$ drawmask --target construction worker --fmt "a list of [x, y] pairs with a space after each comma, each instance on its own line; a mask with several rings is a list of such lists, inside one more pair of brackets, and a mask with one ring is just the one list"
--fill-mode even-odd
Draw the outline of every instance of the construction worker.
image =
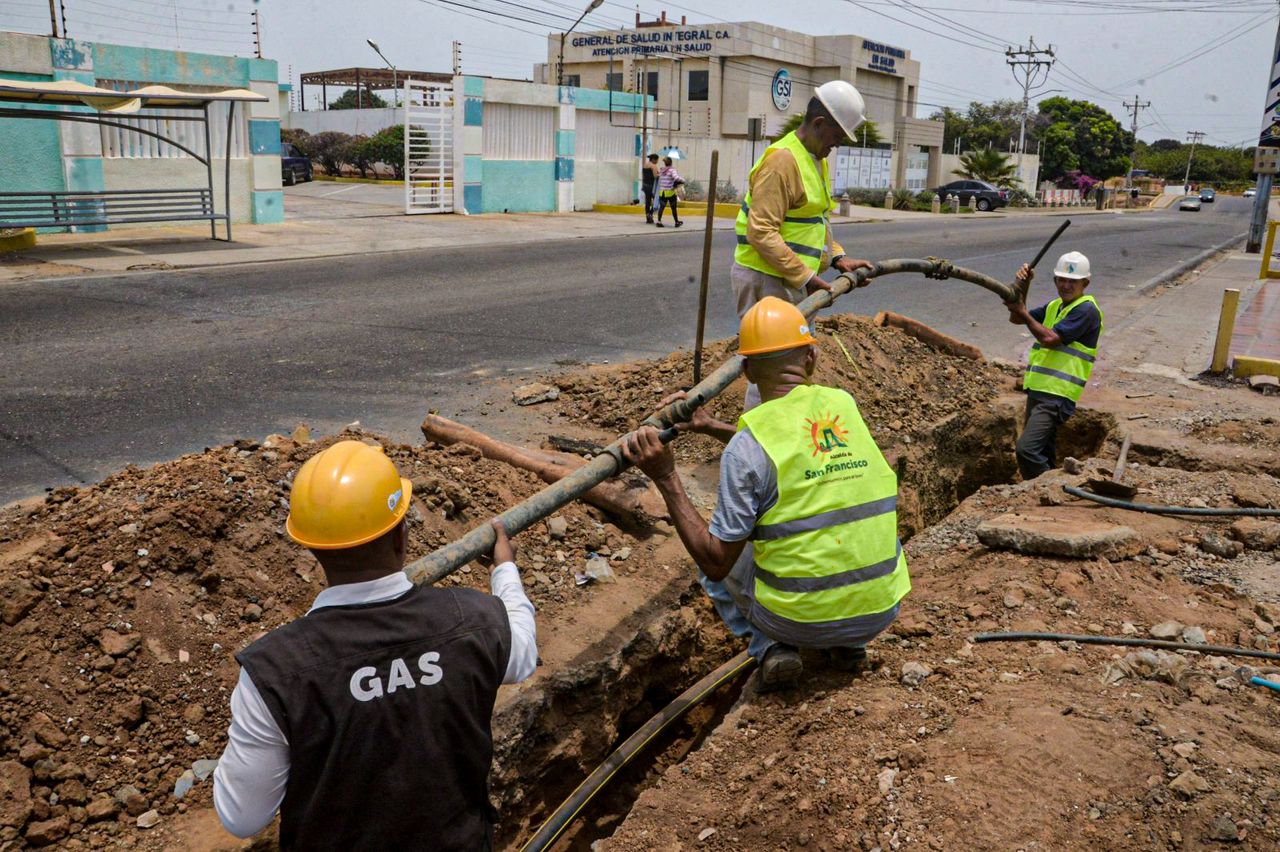
[[[764, 296], [774, 296], [796, 304], [818, 289], [832, 289], [818, 275], [830, 267], [844, 273], [871, 266], [869, 261], [851, 258], [835, 240], [828, 221], [833, 204], [827, 158], [837, 145], [845, 144], [865, 118], [865, 102], [855, 87], [844, 80], [822, 83], [810, 100], [802, 124], [767, 147], [750, 172], [747, 191], [735, 224], [737, 245], [731, 272], [739, 319]], [[749, 385], [746, 403], [748, 409], [758, 401], [758, 392]]]
[[[1023, 383], [1027, 396], [1023, 429], [1016, 445], [1016, 456], [1023, 479], [1030, 480], [1056, 466], [1056, 438], [1058, 427], [1071, 416], [1092, 373], [1103, 328], [1103, 313], [1095, 298], [1083, 293], [1090, 282], [1090, 261], [1082, 253], [1073, 251], [1062, 255], [1054, 268], [1054, 282], [1059, 298], [1029, 312], [1023, 299], [1007, 302], [1010, 323], [1026, 325], [1036, 341], [1031, 348]], [[1017, 273], [1018, 284], [1025, 293], [1035, 274], [1025, 263]]]
[[866, 664], [865, 644], [890, 625], [911, 585], [896, 526], [897, 479], [870, 435], [850, 394], [812, 383], [819, 350], [802, 312], [785, 300], [767, 295], [747, 312], [739, 328], [745, 376], [759, 386], [763, 402], [742, 415], [735, 430], [706, 416], [694, 420], [695, 429], [724, 439], [731, 434], [720, 463], [718, 500], [709, 527], [690, 501], [675, 470], [674, 458], [653, 427], [642, 427], [624, 446], [625, 455], [652, 479], [663, 496], [681, 540], [701, 570], [700, 580], [729, 628], [738, 636], [750, 634], [748, 650], [761, 664], [760, 687], [767, 691], [794, 683], [804, 669], [797, 648], [822, 648], [834, 666], [852, 672]]
[[232, 698], [228, 743], [214, 774], [214, 804], [223, 826], [241, 838], [260, 832], [280, 810], [280, 845], [286, 849], [490, 849], [494, 816], [487, 794], [493, 746], [489, 724], [498, 685], [523, 680], [535, 670], [537, 655], [533, 607], [525, 596], [505, 531], [497, 520], [490, 596], [471, 589], [416, 586], [403, 574], [408, 539], [405, 522], [412, 490], [380, 448], [345, 439], [308, 459], [295, 476], [286, 531], [320, 561], [327, 583], [305, 616], [266, 634], [236, 656], [242, 667]]

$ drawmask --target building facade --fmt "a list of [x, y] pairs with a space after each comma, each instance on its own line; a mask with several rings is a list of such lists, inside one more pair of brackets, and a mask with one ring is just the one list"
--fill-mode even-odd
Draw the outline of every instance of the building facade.
[[[231, 131], [230, 210], [233, 222], [273, 223], [283, 221], [279, 128], [277, 63], [273, 60], [176, 51], [84, 41], [13, 32], [0, 32], [0, 77], [25, 81], [71, 80], [103, 88], [134, 89], [154, 83], [202, 92], [242, 87], [268, 97], [268, 102], [236, 105]], [[0, 118], [0, 192], [129, 190], [142, 186], [154, 188], [182, 188], [204, 179], [205, 167], [176, 147], [124, 129], [65, 122]], [[210, 106], [210, 130], [216, 175], [214, 198], [218, 210], [225, 210], [222, 175], [228, 102]], [[155, 129], [146, 108], [118, 123]], [[202, 131], [184, 140], [196, 151], [204, 147]], [[101, 230], [103, 226], [80, 226], [81, 230]]]
[[[563, 85], [646, 93], [654, 99], [656, 112], [639, 116], [651, 149], [674, 144], [687, 154], [689, 171], [698, 176], [704, 147], [698, 140], [713, 140], [734, 159], [744, 145], [773, 138], [793, 113], [803, 112], [817, 85], [841, 78], [854, 84], [865, 99], [868, 118], [875, 123], [882, 140], [892, 144], [891, 186], [918, 188], [936, 185], [941, 177], [942, 123], [916, 118], [920, 65], [906, 49], [859, 35], [815, 36], [755, 22], [703, 24], [670, 21], [664, 16], [626, 30], [571, 33], [564, 43]], [[560, 34], [548, 36], [548, 63], [535, 67], [535, 79], [556, 83], [560, 49]], [[730, 168], [730, 175], [742, 171], [740, 166]]]

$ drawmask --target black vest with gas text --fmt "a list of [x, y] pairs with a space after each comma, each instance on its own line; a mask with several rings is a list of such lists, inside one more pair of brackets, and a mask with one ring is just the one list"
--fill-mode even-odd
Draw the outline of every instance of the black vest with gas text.
[[505, 608], [498, 598], [471, 590], [416, 587], [399, 598], [386, 602], [321, 608], [268, 634], [237, 655], [289, 743], [290, 771], [281, 813], [280, 845], [286, 849], [390, 849], [485, 850], [492, 848], [493, 811], [487, 793], [493, 750], [490, 723], [497, 690], [503, 679], [511, 649], [511, 632]]

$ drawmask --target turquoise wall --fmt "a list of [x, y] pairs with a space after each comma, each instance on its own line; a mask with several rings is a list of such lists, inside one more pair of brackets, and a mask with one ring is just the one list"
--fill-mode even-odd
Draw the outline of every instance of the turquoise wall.
[[483, 163], [483, 187], [481, 212], [488, 213], [513, 212], [547, 212], [556, 210], [555, 163], [549, 161], [486, 160]]
[[[0, 192], [31, 191], [61, 191], [66, 189], [63, 177], [60, 136], [57, 122], [27, 119], [0, 119]], [[3, 72], [4, 78], [31, 81], [48, 81], [50, 76]], [[35, 106], [23, 108], [49, 109]]]
[[[94, 43], [94, 72], [99, 79], [153, 82], [163, 84], [182, 84], [233, 87], [243, 87], [250, 79], [250, 60], [245, 58], [173, 51], [140, 47]], [[275, 80], [275, 76], [262, 78]]]

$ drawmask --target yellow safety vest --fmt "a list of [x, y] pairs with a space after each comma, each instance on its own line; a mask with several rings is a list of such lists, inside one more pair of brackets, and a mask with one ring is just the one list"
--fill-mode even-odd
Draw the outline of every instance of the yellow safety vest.
[[759, 520], [752, 534], [754, 553], [754, 601], [777, 619], [837, 631], [842, 625], [892, 609], [910, 590], [909, 576], [896, 525], [897, 480], [871, 436], [852, 397], [844, 391], [818, 386], [801, 386], [784, 397], [761, 404], [741, 416], [739, 428], [748, 428], [777, 468], [779, 501]]
[[[827, 162], [823, 159], [820, 169], [811, 154], [792, 131], [769, 146], [750, 172], [752, 178], [769, 152], [775, 149], [785, 149], [791, 152], [799, 168], [807, 201], [801, 206], [787, 211], [780, 233], [787, 246], [815, 273], [819, 270], [823, 256], [826, 251], [829, 212], [833, 208]], [[738, 264], [781, 278], [779, 272], [769, 265], [747, 239], [751, 194], [749, 187], [737, 217], [735, 228], [737, 240], [735, 259]]]
[[[1023, 385], [1024, 389], [1042, 392], [1078, 401], [1086, 384], [1092, 373], [1098, 351], [1098, 347], [1089, 347], [1077, 341], [1064, 346], [1046, 347], [1037, 342], [1032, 346]], [[1092, 303], [1099, 313], [1099, 344], [1102, 332], [1102, 311], [1093, 295], [1085, 295], [1063, 308], [1061, 299], [1055, 299], [1046, 306], [1044, 327], [1052, 329], [1076, 307], [1086, 302]]]

